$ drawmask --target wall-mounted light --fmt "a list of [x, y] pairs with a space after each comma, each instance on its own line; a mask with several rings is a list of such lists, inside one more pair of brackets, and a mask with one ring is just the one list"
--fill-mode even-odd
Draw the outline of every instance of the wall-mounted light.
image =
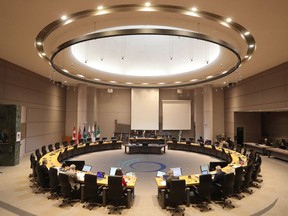
[[107, 89], [107, 92], [110, 94], [114, 93], [113, 92], [113, 90], [114, 89], [111, 88]]

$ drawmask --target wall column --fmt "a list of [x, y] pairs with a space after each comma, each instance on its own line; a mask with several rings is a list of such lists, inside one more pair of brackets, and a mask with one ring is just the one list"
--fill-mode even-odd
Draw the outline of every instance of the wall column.
[[203, 103], [203, 88], [197, 88], [195, 89], [194, 90], [194, 112], [195, 130], [195, 139], [194, 137], [195, 143], [200, 136], [204, 137], [204, 127], [203, 129], [204, 121]]
[[203, 102], [204, 120], [204, 140], [208, 139], [209, 140], [213, 140], [213, 101], [212, 86], [210, 85], [205, 85], [203, 94], [204, 94], [203, 98], [204, 98]]

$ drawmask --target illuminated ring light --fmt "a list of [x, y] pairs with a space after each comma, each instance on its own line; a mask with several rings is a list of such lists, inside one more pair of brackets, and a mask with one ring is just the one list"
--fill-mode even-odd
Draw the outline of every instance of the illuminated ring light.
[[[112, 83], [108, 80], [93, 80], [93, 78], [85, 77], [78, 77], [77, 73], [69, 72], [68, 74], [66, 69], [56, 64], [54, 60], [60, 52], [75, 44], [86, 41], [108, 37], [112, 37], [126, 35], [169, 35], [193, 38], [210, 42], [217, 44], [233, 53], [237, 60], [236, 60], [234, 65], [220, 72], [209, 77], [205, 76], [192, 82], [192, 80], [179, 83], [168, 83], [164, 85], [154, 84], [144, 85], [140, 84], [134, 85], [136, 84], [129, 85], [130, 87], [153, 88], [157, 87], [161, 88], [168, 87], [174, 87], [189, 86], [206, 83], [226, 76], [237, 70], [237, 68], [251, 58], [256, 46], [253, 36], [241, 25], [235, 22], [227, 22], [225, 18], [216, 14], [203, 11], [199, 11], [193, 12], [184, 7], [167, 5], [154, 5], [147, 8], [142, 5], [132, 4], [127, 5], [120, 5], [110, 6], [103, 10], [93, 9], [81, 11], [68, 16], [67, 20], [57, 20], [49, 24], [39, 32], [36, 38], [35, 45], [41, 57], [49, 62], [56, 71], [68, 77], [93, 84], [123, 87], [128, 86], [128, 84], [126, 83]], [[94, 16], [102, 16], [106, 14], [125, 12], [141, 12], [147, 11], [152, 12], [163, 12], [181, 14], [186, 16], [197, 17], [212, 21], [233, 30], [235, 32], [244, 40], [247, 46], [246, 50], [246, 54], [241, 56], [232, 45], [227, 42], [216, 39], [206, 35], [197, 33], [190, 31], [173, 30], [169, 29], [126, 29], [122, 30], [98, 32], [69, 40], [59, 45], [49, 53], [46, 53], [44, 49], [44, 43], [49, 35], [61, 27], [81, 19]], [[49, 54], [52, 57], [48, 57]]]

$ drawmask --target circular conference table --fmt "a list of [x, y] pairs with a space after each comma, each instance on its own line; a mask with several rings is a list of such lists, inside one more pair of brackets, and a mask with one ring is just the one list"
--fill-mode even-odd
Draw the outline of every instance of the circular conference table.
[[[47, 165], [48, 169], [51, 167], [59, 168], [62, 167], [62, 162], [67, 159], [76, 156], [87, 153], [101, 151], [118, 149], [122, 149], [122, 141], [109, 141], [101, 142], [101, 144], [97, 142], [93, 143], [81, 144], [70, 146], [62, 147], [46, 154], [42, 156], [39, 162], [42, 164], [43, 158], [47, 159]], [[137, 178], [136, 176], [124, 176], [125, 180], [127, 183], [126, 189], [130, 189], [129, 192], [135, 194], [134, 190]], [[81, 203], [85, 202], [84, 201], [84, 184], [83, 186], [85, 176], [85, 172], [78, 170], [77, 175], [78, 180], [81, 184]], [[97, 179], [97, 184], [105, 186], [108, 186], [108, 175], [105, 175], [105, 177], [101, 179]], [[103, 198], [103, 206], [106, 206], [106, 200], [107, 199]], [[129, 204], [128, 208], [132, 207]], [[130, 195], [129, 197], [131, 197], [131, 193]], [[87, 172], [90, 173], [92, 172]], [[132, 202], [127, 202], [130, 203]]]

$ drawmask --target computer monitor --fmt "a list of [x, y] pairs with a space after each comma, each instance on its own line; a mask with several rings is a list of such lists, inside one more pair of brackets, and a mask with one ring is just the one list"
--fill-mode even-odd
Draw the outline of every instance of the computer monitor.
[[97, 173], [97, 178], [101, 179], [105, 177], [105, 172], [101, 172], [99, 170]]
[[119, 167], [110, 167], [109, 175], [112, 176], [114, 176], [116, 171]]
[[84, 165], [82, 169], [83, 172], [90, 172], [92, 170], [92, 166], [90, 165]]
[[201, 175], [204, 175], [209, 174], [208, 170], [203, 170], [202, 172], [201, 170]]
[[159, 177], [161, 177], [166, 174], [165, 172], [161, 171], [157, 171], [157, 172], [156, 176]]
[[207, 165], [200, 165], [200, 170], [201, 174], [206, 171], [207, 171], [208, 174], [209, 172], [209, 166]]
[[181, 176], [182, 175], [182, 171], [181, 167], [177, 167], [175, 168], [171, 168], [169, 169], [173, 171], [173, 175], [176, 176]]

